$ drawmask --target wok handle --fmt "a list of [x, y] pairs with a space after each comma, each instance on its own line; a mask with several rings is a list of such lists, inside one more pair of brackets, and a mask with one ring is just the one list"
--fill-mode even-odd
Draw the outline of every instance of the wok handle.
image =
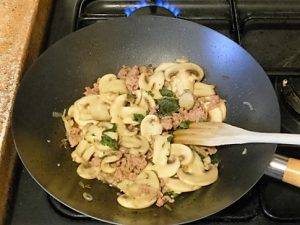
[[289, 158], [287, 162], [287, 167], [283, 175], [282, 181], [286, 182], [287, 183], [291, 184], [295, 186], [300, 187], [300, 160], [293, 158]]
[[270, 163], [265, 173], [265, 174], [278, 179], [282, 180], [282, 181], [298, 187], [300, 187], [300, 160], [293, 158], [288, 158], [281, 155], [275, 154], [273, 159]]

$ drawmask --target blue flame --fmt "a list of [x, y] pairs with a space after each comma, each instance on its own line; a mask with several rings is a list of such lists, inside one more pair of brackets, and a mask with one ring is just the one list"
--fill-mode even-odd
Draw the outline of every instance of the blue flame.
[[[156, 6], [164, 8], [170, 11], [173, 15], [177, 17], [180, 14], [181, 10], [177, 7], [171, 4], [164, 0], [156, 0], [155, 3]], [[131, 15], [138, 9], [143, 7], [150, 6], [150, 4], [145, 0], [139, 0], [136, 5], [124, 8], [124, 12], [127, 17]]]
[[180, 14], [181, 10], [177, 7], [176, 6], [171, 4], [164, 0], [156, 0], [155, 2], [157, 6], [162, 7], [170, 11], [173, 15], [177, 17]]
[[149, 6], [149, 4], [145, 1], [147, 0], [140, 0], [137, 4], [133, 6], [127, 7], [124, 9], [124, 12], [127, 17], [129, 16], [138, 9], [144, 7]]

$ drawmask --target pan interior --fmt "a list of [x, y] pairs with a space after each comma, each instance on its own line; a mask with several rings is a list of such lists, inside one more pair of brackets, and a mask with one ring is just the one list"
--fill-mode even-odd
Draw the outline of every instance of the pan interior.
[[[218, 93], [227, 100], [228, 115], [227, 122], [253, 131], [278, 132], [280, 125], [279, 107], [272, 86], [265, 73], [253, 58], [239, 46], [224, 36], [208, 28], [186, 21], [167, 17], [137, 16], [138, 17], [116, 19], [95, 24], [74, 33], [59, 41], [47, 50], [26, 73], [19, 89], [13, 114], [13, 134], [18, 153], [29, 172], [43, 188], [60, 201], [79, 212], [104, 221], [125, 224], [170, 224], [187, 222], [205, 217], [221, 210], [234, 202], [250, 189], [262, 175], [277, 146], [270, 144], [254, 144], [230, 146], [219, 148], [220, 168], [220, 177], [216, 183], [192, 193], [184, 194], [176, 199], [171, 211], [161, 208], [153, 207], [138, 211], [126, 209], [118, 205], [116, 201], [117, 191], [95, 180], [84, 181], [92, 186], [90, 192], [95, 199], [91, 202], [84, 201], [82, 195], [84, 191], [78, 184], [81, 179], [76, 173], [76, 164], [72, 162], [70, 155], [71, 151], [61, 148], [61, 141], [65, 135], [62, 120], [52, 117], [52, 112], [61, 112], [82, 96], [83, 87], [91, 85], [100, 74], [115, 73], [122, 64], [133, 65], [151, 64], [156, 65], [162, 62], [171, 61], [185, 56], [204, 68], [206, 79], [209, 83], [216, 84]], [[246, 155], [241, 154], [246, 147], [248, 151]], [[245, 103], [249, 102], [252, 106], [252, 111]]]

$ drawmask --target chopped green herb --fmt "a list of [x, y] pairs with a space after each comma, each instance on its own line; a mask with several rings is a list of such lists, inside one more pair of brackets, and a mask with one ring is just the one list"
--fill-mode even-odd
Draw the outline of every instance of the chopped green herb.
[[133, 120], [139, 123], [141, 123], [141, 122], [144, 118], [145, 116], [142, 114], [134, 113], [133, 116]]
[[170, 205], [166, 204], [165, 203], [164, 208], [165, 208], [170, 211], [172, 211], [172, 209]]
[[170, 115], [175, 112], [178, 112], [179, 108], [178, 99], [170, 97], [164, 97], [164, 98], [157, 100], [158, 105], [159, 107], [159, 111], [158, 109], [159, 114], [164, 115]]
[[170, 90], [165, 87], [163, 87], [160, 91], [161, 95], [167, 97], [174, 97], [174, 93]]
[[147, 92], [150, 96], [154, 97], [154, 95], [151, 91], [147, 91]]
[[173, 192], [175, 191], [169, 191], [165, 193], [167, 194], [165, 195], [168, 195], [174, 198], [175, 198], [180, 194]]
[[172, 142], [174, 137], [173, 135], [170, 135], [167, 139], [168, 142]]
[[118, 148], [118, 144], [117, 140], [116, 140], [105, 134], [102, 134], [101, 141], [100, 143], [105, 146], [107, 146], [111, 148], [116, 150]]
[[116, 132], [117, 131], [117, 127], [115, 123], [111, 123], [113, 124], [112, 128], [107, 129], [102, 132]]
[[185, 129], [189, 128], [189, 126], [191, 122], [192, 121], [186, 120], [184, 121], [182, 121], [179, 125], [180, 128]]
[[221, 161], [220, 160], [217, 153], [216, 153], [212, 155], [210, 155], [212, 165], [213, 164], [217, 164]]

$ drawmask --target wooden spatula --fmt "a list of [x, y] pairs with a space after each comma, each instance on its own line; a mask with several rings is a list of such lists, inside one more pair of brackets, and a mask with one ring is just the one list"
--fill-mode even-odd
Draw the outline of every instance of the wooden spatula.
[[182, 129], [174, 131], [174, 142], [178, 143], [194, 145], [212, 146], [216, 146], [233, 144], [256, 143], [270, 143], [285, 144], [300, 145], [300, 134], [271, 133], [265, 133], [249, 131], [241, 128], [230, 125], [225, 123], [209, 122], [192, 123], [188, 129]]

